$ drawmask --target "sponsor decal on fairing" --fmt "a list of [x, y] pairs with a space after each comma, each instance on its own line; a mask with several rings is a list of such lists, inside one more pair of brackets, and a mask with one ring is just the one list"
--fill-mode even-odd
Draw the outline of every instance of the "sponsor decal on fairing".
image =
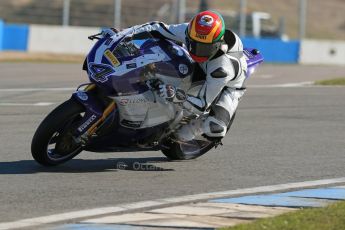
[[96, 115], [92, 115], [88, 120], [81, 125], [78, 129], [79, 132], [83, 132], [97, 117]]
[[139, 97], [141, 98], [125, 98], [121, 99], [119, 104], [123, 106], [138, 104], [147, 103], [149, 102], [149, 100], [145, 98]]
[[77, 94], [76, 94], [79, 99], [83, 101], [87, 101], [88, 99], [88, 95], [83, 91], [77, 91]]
[[137, 64], [135, 63], [128, 63], [130, 64], [126, 64], [126, 68], [128, 69], [132, 69], [137, 68]]
[[187, 65], [185, 64], [179, 64], [179, 72], [184, 75], [187, 75], [189, 71], [189, 69]]
[[108, 48], [104, 53], [104, 55], [106, 58], [112, 65], [116, 67], [120, 66], [121, 63], [120, 62], [115, 56]]

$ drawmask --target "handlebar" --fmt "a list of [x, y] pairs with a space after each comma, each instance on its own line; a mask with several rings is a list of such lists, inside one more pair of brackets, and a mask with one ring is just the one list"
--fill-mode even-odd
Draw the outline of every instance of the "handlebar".
[[105, 30], [104, 30], [101, 32], [97, 34], [89, 36], [88, 38], [89, 40], [93, 40], [95, 39], [99, 40], [102, 38], [98, 36], [101, 36], [99, 35], [106, 36], [107, 34], [107, 30], [109, 30], [115, 33], [119, 33], [117, 32], [121, 31], [115, 28], [110, 28]]
[[102, 39], [98, 36], [102, 35], [102, 32], [100, 33], [89, 36], [88, 37], [89, 40], [94, 40], [94, 39], [98, 40]]

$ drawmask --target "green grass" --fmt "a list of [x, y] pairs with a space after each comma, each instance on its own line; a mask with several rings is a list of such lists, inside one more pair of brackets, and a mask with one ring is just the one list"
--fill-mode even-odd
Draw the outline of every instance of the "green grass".
[[336, 78], [334, 79], [326, 80], [316, 81], [315, 84], [318, 85], [345, 85], [345, 78]]
[[341, 230], [345, 229], [345, 202], [341, 201], [343, 202], [338, 202], [324, 208], [306, 209], [301, 210], [284, 214], [279, 216], [270, 218], [257, 220], [251, 223], [247, 224], [243, 224], [232, 227], [226, 228], [222, 228], [222, 230]]

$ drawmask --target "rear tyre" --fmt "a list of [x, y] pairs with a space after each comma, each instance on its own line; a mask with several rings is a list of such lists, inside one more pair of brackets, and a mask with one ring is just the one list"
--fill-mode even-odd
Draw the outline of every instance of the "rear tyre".
[[210, 142], [203, 147], [198, 150], [199, 151], [189, 152], [187, 155], [186, 152], [182, 150], [182, 144], [180, 144], [176, 142], [172, 142], [170, 143], [165, 143], [165, 147], [166, 145], [167, 149], [162, 149], [162, 153], [170, 160], [188, 160], [195, 159], [201, 156], [207, 152], [212, 148], [216, 145], [215, 144], [214, 142]]
[[[162, 153], [170, 160], [186, 160], [195, 159], [201, 156], [207, 152], [211, 149], [216, 146], [217, 141], [202, 144], [202, 141], [200, 144], [201, 147], [199, 151], [192, 152], [187, 154], [181, 149], [182, 145], [176, 142], [172, 141], [163, 144], [167, 147], [166, 149], [162, 149]], [[229, 131], [236, 115], [236, 111], [230, 121], [227, 128], [227, 132]]]
[[61, 164], [73, 158], [82, 151], [82, 147], [80, 144], [76, 143], [73, 137], [73, 132], [76, 128], [82, 116], [81, 115], [84, 111], [84, 107], [74, 100], [70, 99], [57, 107], [43, 120], [37, 129], [32, 139], [31, 150], [33, 158], [40, 164], [46, 166], [53, 166]]

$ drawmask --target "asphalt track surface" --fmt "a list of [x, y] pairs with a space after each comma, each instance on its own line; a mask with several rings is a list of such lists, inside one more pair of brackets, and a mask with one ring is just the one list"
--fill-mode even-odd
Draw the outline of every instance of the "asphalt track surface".
[[[35, 163], [31, 156], [30, 150], [31, 138], [40, 121], [59, 103], [69, 98], [72, 90], [29, 91], [30, 88], [74, 88], [79, 84], [87, 81], [86, 75], [80, 70], [80, 65], [72, 64], [4, 63], [0, 64], [0, 222], [15, 220], [70, 211], [162, 198], [266, 185], [341, 177], [345, 177], [345, 87], [275, 87], [280, 84], [303, 82], [345, 76], [345, 68], [337, 67], [298, 66], [290, 65], [264, 65], [248, 82], [248, 90], [238, 109], [238, 113], [230, 133], [223, 141], [224, 145], [195, 160], [183, 162], [168, 162], [160, 152], [120, 153], [99, 153], [83, 152], [73, 160], [63, 165], [53, 168], [45, 168]], [[42, 102], [56, 103], [49, 106], [33, 106]], [[131, 167], [122, 170], [123, 163]]]

